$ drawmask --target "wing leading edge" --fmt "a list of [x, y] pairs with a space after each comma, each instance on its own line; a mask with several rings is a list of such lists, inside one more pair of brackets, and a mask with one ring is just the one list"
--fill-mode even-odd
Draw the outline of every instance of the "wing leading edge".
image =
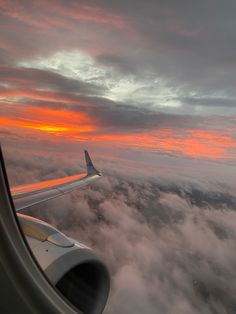
[[75, 189], [78, 189], [88, 185], [93, 181], [101, 177], [101, 173], [95, 168], [89, 155], [87, 151], [85, 151], [85, 158], [87, 169], [87, 173], [70, 176], [64, 178], [46, 181], [43, 182], [11, 188], [11, 192], [15, 207], [17, 211], [28, 207], [48, 200], [62, 195], [71, 191]]

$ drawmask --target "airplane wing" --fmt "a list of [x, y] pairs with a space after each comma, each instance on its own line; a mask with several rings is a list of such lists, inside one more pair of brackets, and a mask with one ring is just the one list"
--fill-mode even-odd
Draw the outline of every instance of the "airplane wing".
[[85, 149], [85, 158], [87, 169], [87, 173], [83, 174], [80, 174], [63, 178], [52, 180], [42, 182], [28, 185], [24, 185], [11, 188], [11, 192], [15, 207], [17, 211], [28, 207], [48, 200], [64, 194], [69, 192], [75, 189], [78, 189], [88, 185], [93, 181], [101, 177], [101, 173], [95, 168], [89, 155]]
[[[96, 255], [92, 249], [81, 243], [68, 237], [52, 226], [38, 219], [15, 212], [9, 187], [5, 165], [0, 144], [0, 236], [1, 240], [0, 259], [0, 292], [1, 296], [0, 307], [0, 313], [17, 313], [21, 314], [32, 313], [65, 313], [70, 314], [81, 313], [88, 314], [95, 313], [102, 314], [108, 297], [110, 286], [110, 276], [107, 267]], [[15, 188], [12, 190], [18, 210], [68, 192], [78, 187], [86, 185], [102, 175], [94, 167], [88, 153], [85, 153], [87, 168], [87, 174], [74, 176]]]

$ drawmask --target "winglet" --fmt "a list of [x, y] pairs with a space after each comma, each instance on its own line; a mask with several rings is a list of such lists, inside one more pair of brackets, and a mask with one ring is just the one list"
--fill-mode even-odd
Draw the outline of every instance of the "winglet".
[[97, 174], [97, 175], [101, 176], [101, 174], [94, 166], [88, 152], [87, 151], [86, 149], [84, 152], [85, 153], [85, 157], [87, 169], [87, 175]]

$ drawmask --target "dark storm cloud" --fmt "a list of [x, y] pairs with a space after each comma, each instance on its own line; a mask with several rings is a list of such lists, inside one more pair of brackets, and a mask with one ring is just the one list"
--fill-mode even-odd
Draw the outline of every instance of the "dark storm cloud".
[[[235, 231], [236, 211], [234, 194], [228, 193], [228, 187], [216, 189], [216, 185], [208, 183], [208, 190], [194, 187], [192, 183], [183, 185], [181, 181], [176, 180], [176, 188], [150, 180], [146, 177], [139, 179], [127, 170], [127, 174], [126, 178], [107, 174], [88, 189], [72, 193], [61, 198], [27, 210], [27, 213], [48, 221], [71, 237], [94, 248], [99, 256], [105, 261], [109, 268], [112, 278], [112, 289], [105, 313], [119, 314], [142, 313], [154, 314], [159, 313], [168, 314], [172, 313], [197, 314], [234, 314], [236, 307], [235, 298], [236, 286], [232, 280], [235, 276], [235, 256], [234, 251], [236, 235]], [[11, 182], [19, 180], [21, 173], [34, 180], [61, 175], [67, 175], [67, 167], [73, 168], [72, 164], [61, 160], [60, 173], [58, 173], [58, 161], [50, 159], [50, 169], [48, 156], [28, 159], [28, 169], [23, 161], [17, 160], [15, 155], [8, 155], [8, 170], [11, 177]], [[40, 172], [45, 166], [48, 174]], [[196, 190], [199, 194], [196, 198]]]

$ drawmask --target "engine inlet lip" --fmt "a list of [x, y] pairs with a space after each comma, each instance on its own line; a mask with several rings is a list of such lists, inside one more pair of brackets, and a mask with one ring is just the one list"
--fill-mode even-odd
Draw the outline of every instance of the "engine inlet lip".
[[[52, 263], [44, 270], [46, 275], [51, 283], [57, 288], [64, 299], [74, 305], [77, 309], [82, 310], [85, 314], [102, 313], [106, 303], [109, 294], [110, 286], [110, 276], [106, 266], [94, 255], [91, 249], [85, 248], [77, 247], [77, 249], [70, 250], [58, 258]], [[90, 306], [86, 306], [86, 304], [83, 304], [83, 300], [77, 303], [83, 308], [78, 308], [68, 297], [67, 293], [61, 289], [60, 284], [66, 276], [67, 276], [76, 269], [82, 267], [87, 267], [87, 271], [91, 270], [95, 275], [95, 282], [91, 281], [89, 284], [92, 286], [96, 287], [96, 291], [91, 302]], [[89, 273], [88, 276], [89, 279]]]

